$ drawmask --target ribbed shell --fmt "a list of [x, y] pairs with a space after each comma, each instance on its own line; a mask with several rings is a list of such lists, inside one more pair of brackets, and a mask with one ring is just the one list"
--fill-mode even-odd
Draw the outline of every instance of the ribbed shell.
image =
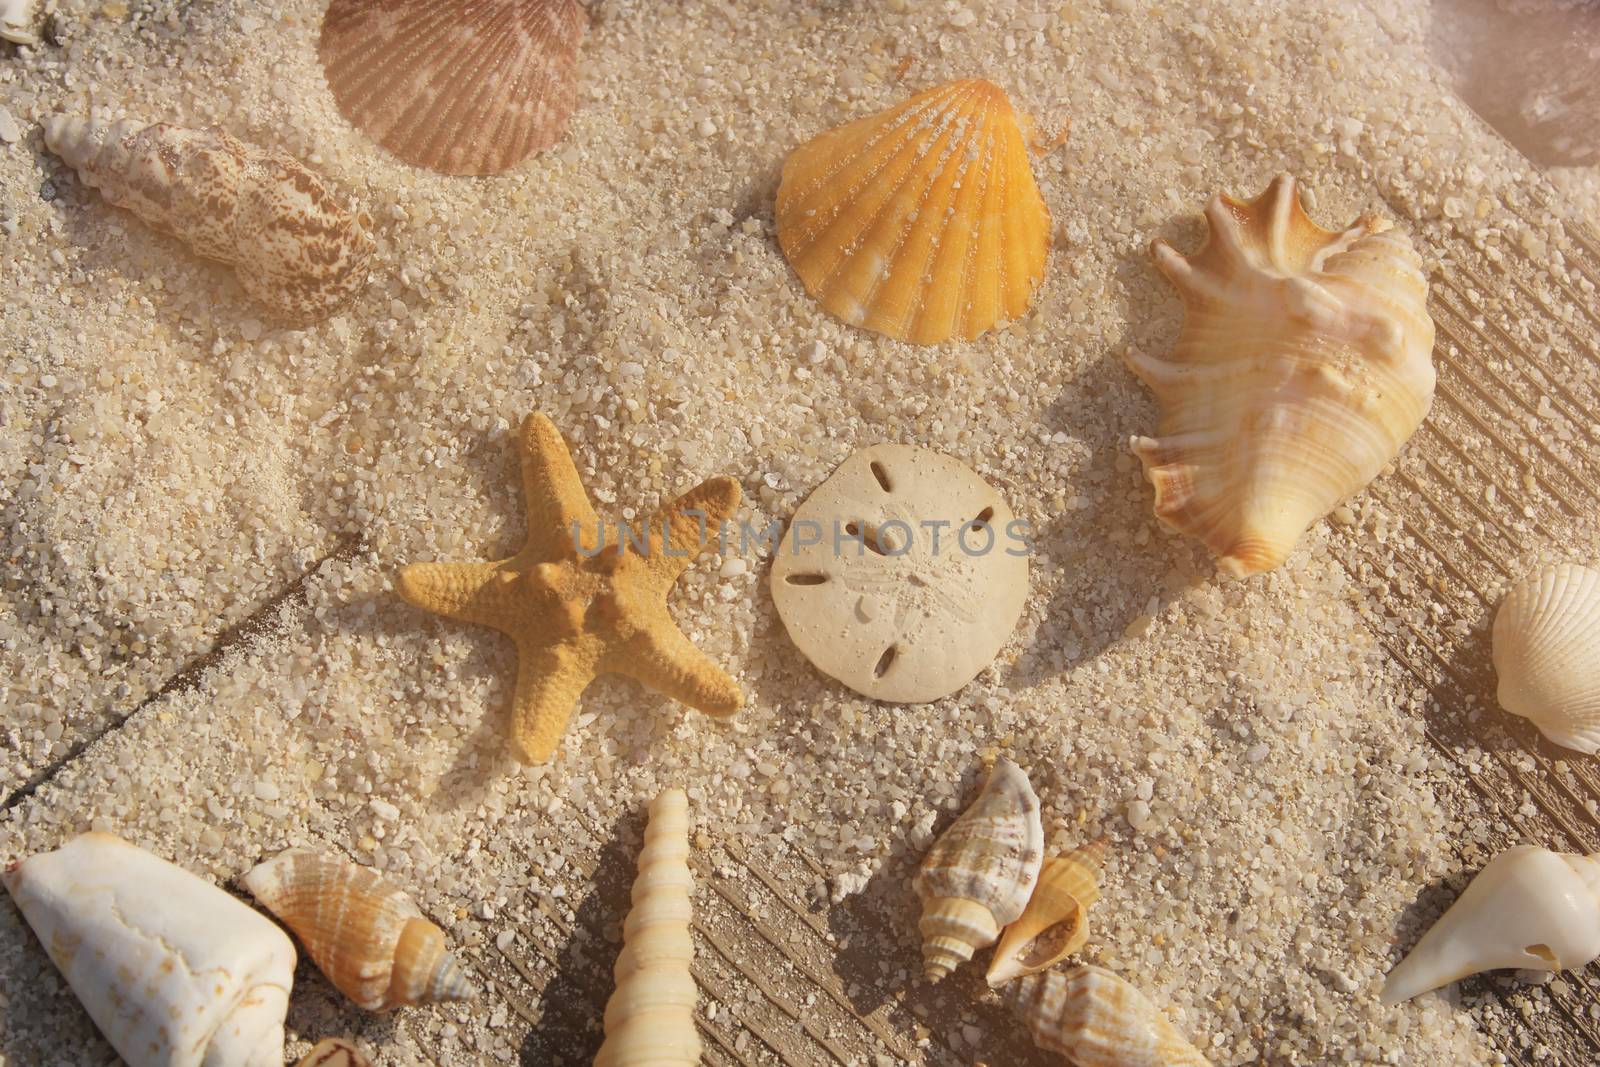
[[323, 23], [319, 52], [327, 81], [339, 109], [351, 122], [405, 162], [449, 174], [493, 174], [510, 168], [533, 152], [554, 145], [563, 135], [576, 100], [575, 63], [588, 18], [578, 0], [332, 0]]
[[1185, 259], [1159, 239], [1152, 248], [1159, 268], [1180, 290], [1186, 308], [1183, 328], [1171, 358], [1162, 361], [1131, 350], [1126, 357], [1131, 369], [1153, 390], [1161, 409], [1158, 438], [1134, 437], [1132, 445], [1155, 489], [1155, 512], [1167, 525], [1205, 541], [1224, 572], [1237, 578], [1279, 566], [1308, 527], [1374, 479], [1418, 427], [1431, 404], [1435, 378], [1431, 357], [1434, 329], [1426, 307], [1427, 286], [1419, 258], [1406, 237], [1383, 221], [1365, 217], [1341, 233], [1323, 230], [1305, 215], [1292, 178], [1282, 175], [1259, 198], [1245, 203], [1220, 194], [1206, 207], [1210, 238], [1199, 252]]
[[690, 1067], [699, 1062], [701, 1047], [694, 1018], [698, 990], [692, 976], [692, 879], [687, 860], [689, 856], [687, 798], [681, 789], [667, 789], [652, 803], [632, 893], [632, 906], [624, 925], [624, 946], [615, 965], [616, 986], [604, 1013], [605, 1039], [593, 1062], [595, 1067]]
[[1100, 899], [1099, 877], [1107, 851], [1102, 838], [1066, 855], [1045, 859], [1036, 884], [1023, 914], [1003, 930], [985, 980], [995, 988], [1018, 977], [1043, 971], [1076, 952], [1088, 941], [1087, 909]]
[[977, 336], [1001, 321], [1023, 315], [1043, 277], [1050, 243], [1050, 218], [1032, 174], [1023, 129], [1004, 91], [990, 82], [971, 78], [930, 89], [889, 110], [823, 134], [798, 148], [785, 163], [777, 196], [776, 221], [780, 246], [806, 288], [829, 312], [846, 321], [896, 338], [924, 344]]
[[1581, 566], [1564, 564], [1543, 569], [1515, 587], [1498, 608], [1493, 629], [1493, 658], [1498, 677], [1498, 700], [1506, 710], [1531, 720], [1549, 740], [1592, 755], [1600, 749], [1600, 571]]
[[1210, 1067], [1206, 1059], [1137, 988], [1111, 972], [1091, 965], [1023, 977], [1009, 987], [1011, 1005], [1026, 1023], [1038, 1047], [1063, 1054], [1077, 1067]]
[[444, 933], [399, 889], [372, 872], [345, 859], [293, 847], [250, 870], [242, 880], [254, 898], [294, 932], [320, 970], [332, 984], [364, 1010], [379, 1011], [426, 1002], [467, 999], [476, 994], [456, 959], [447, 952]]
[[327, 1038], [317, 1043], [309, 1053], [297, 1062], [296, 1067], [372, 1067], [372, 1063], [357, 1047], [353, 1041], [341, 1038]]
[[1001, 927], [1017, 919], [1025, 909], [1040, 873], [1043, 839], [1039, 802], [1025, 772], [1015, 763], [1002, 757], [996, 764], [980, 796], [933, 844], [912, 884], [923, 905], [921, 924], [926, 977], [935, 983], [971, 957], [974, 951], [995, 942]]

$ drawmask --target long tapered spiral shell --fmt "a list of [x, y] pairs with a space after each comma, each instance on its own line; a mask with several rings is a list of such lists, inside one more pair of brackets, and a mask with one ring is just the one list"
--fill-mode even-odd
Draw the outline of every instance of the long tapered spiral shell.
[[1023, 125], [1003, 89], [986, 80], [968, 79], [932, 88], [893, 108], [823, 134], [799, 147], [785, 163], [775, 205], [779, 245], [807, 289], [829, 312], [846, 321], [897, 338], [924, 344], [977, 336], [1003, 320], [1017, 318], [1027, 310], [1044, 273], [1050, 242], [1050, 218], [1031, 171]]
[[687, 860], [689, 854], [687, 797], [681, 789], [664, 790], [652, 803], [632, 893], [632, 906], [623, 926], [624, 945], [614, 968], [616, 986], [604, 1013], [605, 1037], [593, 1067], [691, 1067], [699, 1062], [701, 1047], [694, 1016], [698, 992], [691, 971], [693, 945], [690, 927], [692, 916], [692, 879]]
[[444, 931], [425, 917], [405, 893], [370, 870], [344, 859], [303, 848], [291, 848], [253, 868], [243, 878], [244, 885], [260, 904], [281, 920], [301, 941], [314, 962], [333, 985], [363, 1009], [376, 1012], [419, 1003], [468, 999], [476, 993], [455, 957], [447, 951]]
[[1043, 855], [1043, 837], [1039, 802], [1024, 770], [1007, 758], [998, 759], [979, 798], [936, 841], [921, 864], [912, 886], [922, 902], [921, 932], [926, 978], [938, 982], [979, 949], [995, 942], [1001, 928], [1022, 916], [1038, 878]]
[[1565, 564], [1543, 569], [1516, 586], [1498, 608], [1493, 627], [1493, 659], [1498, 677], [1498, 701], [1506, 710], [1531, 720], [1550, 741], [1590, 754], [1600, 751], [1600, 570]]
[[1076, 1067], [1209, 1067], [1208, 1061], [1177, 1029], [1164, 1014], [1133, 985], [1104, 968], [1086, 965], [1024, 977], [1008, 986], [1011, 1006], [1023, 1019], [1039, 1047], [1065, 1055]]
[[1079, 950], [1088, 941], [1087, 910], [1100, 898], [1099, 877], [1107, 853], [1104, 838], [1065, 855], [1044, 859], [1034, 890], [1022, 915], [1003, 930], [986, 976], [989, 985], [996, 988], [1014, 978], [1043, 971]]
[[163, 123], [153, 125], [124, 121], [109, 125], [75, 116], [55, 115], [44, 121], [45, 144], [111, 203], [131, 211], [151, 226], [182, 240], [201, 256], [233, 265], [244, 290], [285, 319], [303, 322], [327, 316], [349, 301], [364, 285], [374, 246], [358, 216], [345, 209], [310, 171], [288, 156], [244, 144], [218, 128], [196, 130]]
[[285, 1017], [295, 964], [294, 946], [277, 926], [216, 886], [111, 834], [86, 832], [54, 852], [33, 856], [0, 874], [6, 889], [101, 1032], [131, 1067], [282, 1067]]
[[1496, 855], [1388, 976], [1380, 999], [1395, 1004], [1475, 973], [1502, 968], [1550, 971], [1581, 968], [1600, 956], [1600, 855], [1563, 854], [1532, 845], [1521, 845]]
[[1435, 380], [1431, 357], [1435, 329], [1426, 307], [1427, 283], [1409, 239], [1384, 221], [1365, 217], [1343, 232], [1324, 231], [1305, 215], [1292, 178], [1281, 176], [1256, 200], [1246, 202], [1219, 195], [1205, 208], [1211, 236], [1200, 252], [1185, 258], [1159, 239], [1152, 245], [1157, 265], [1184, 297], [1185, 321], [1173, 355], [1164, 361], [1130, 350], [1128, 365], [1154, 391], [1161, 410], [1158, 438], [1134, 437], [1132, 445], [1155, 489], [1155, 513], [1165, 524], [1202, 540], [1217, 555], [1220, 570], [1236, 578], [1277, 567], [1311, 525], [1378, 476], [1420, 424], [1431, 403]]

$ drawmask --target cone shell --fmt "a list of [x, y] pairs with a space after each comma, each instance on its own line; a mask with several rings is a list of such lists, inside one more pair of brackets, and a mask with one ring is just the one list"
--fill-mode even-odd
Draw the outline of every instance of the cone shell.
[[588, 18], [578, 0], [331, 0], [323, 24], [318, 54], [340, 113], [403, 161], [447, 174], [494, 174], [512, 167], [533, 152], [554, 145], [563, 135], [576, 100], [575, 66]]
[[297, 1062], [296, 1067], [373, 1067], [371, 1060], [361, 1053], [353, 1041], [341, 1038], [329, 1038], [321, 1041], [306, 1055]]
[[1031, 171], [1023, 125], [1002, 88], [973, 78], [932, 88], [889, 110], [823, 134], [797, 149], [785, 163], [775, 208], [779, 244], [806, 288], [829, 312], [850, 323], [896, 338], [924, 344], [977, 336], [1001, 321], [1023, 315], [1043, 277], [1050, 243], [1050, 218]]
[[937, 840], [923, 861], [912, 886], [922, 902], [921, 929], [926, 978], [936, 983], [981, 948], [994, 943], [1002, 927], [1021, 917], [1039, 876], [1043, 844], [1039, 802], [1025, 772], [1011, 760], [998, 760], [980, 796]]
[[99, 1029], [129, 1067], [282, 1067], [285, 1019], [295, 962], [294, 945], [274, 924], [216, 886], [112, 835], [86, 832], [54, 852], [35, 856], [5, 871], [0, 880]]
[[1159, 239], [1152, 246], [1157, 264], [1184, 297], [1185, 319], [1176, 348], [1168, 361], [1128, 352], [1129, 367], [1154, 391], [1161, 410], [1158, 438], [1134, 437], [1132, 446], [1155, 490], [1155, 513], [1165, 524], [1205, 541], [1225, 574], [1240, 577], [1274, 568], [1284, 560], [1307, 528], [1376, 477], [1420, 424], [1431, 403], [1435, 379], [1431, 358], [1434, 333], [1420, 259], [1406, 237], [1381, 220], [1365, 217], [1343, 232], [1321, 230], [1301, 208], [1293, 178], [1281, 176], [1253, 202], [1217, 195], [1206, 209], [1210, 237], [1201, 251], [1185, 259]]
[[1387, 978], [1381, 998], [1384, 1003], [1398, 1003], [1467, 976], [1487, 970], [1509, 968], [1550, 971], [1581, 968], [1600, 956], [1600, 855], [1564, 854], [1525, 844], [1497, 854]]
[[1600, 571], [1581, 566], [1561, 565], [1543, 569], [1515, 587], [1498, 608], [1493, 629], [1493, 658], [1498, 677], [1498, 700], [1503, 708], [1532, 721], [1548, 739], [1560, 745], [1594, 755], [1600, 748]]
[[1077, 1067], [1210, 1067], [1206, 1059], [1138, 989], [1113, 973], [1095, 966], [1078, 966], [1071, 969], [1027, 976], [1010, 985], [1010, 1003], [1024, 1021], [1039, 1047], [1065, 1055]]
[[427, 918], [400, 889], [348, 860], [302, 848], [292, 848], [250, 870], [242, 879], [247, 890], [299, 938], [314, 962], [332, 984], [364, 1010], [377, 1011], [427, 1002], [463, 1000], [476, 994], [456, 959], [447, 952], [444, 932]]
[[606, 1006], [604, 1017], [605, 1037], [593, 1067], [691, 1067], [699, 1063], [701, 1047], [694, 1016], [698, 993], [692, 974], [692, 879], [689, 868], [687, 796], [681, 789], [668, 789], [652, 803], [632, 895], [632, 906], [624, 925], [624, 946], [615, 966], [616, 988]]
[[989, 985], [996, 988], [1015, 978], [1043, 971], [1078, 951], [1088, 939], [1087, 910], [1100, 898], [1099, 879], [1107, 848], [1102, 838], [1068, 855], [1048, 858], [1043, 862], [1036, 886], [1022, 915], [1003, 930], [986, 977]]

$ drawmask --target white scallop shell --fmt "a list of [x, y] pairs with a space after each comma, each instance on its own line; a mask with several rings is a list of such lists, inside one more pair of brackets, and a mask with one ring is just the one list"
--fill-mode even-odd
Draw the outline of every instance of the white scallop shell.
[[1581, 566], [1565, 564], [1542, 569], [1515, 587], [1498, 608], [1493, 628], [1493, 658], [1498, 676], [1498, 701], [1506, 710], [1531, 720], [1550, 741], [1593, 755], [1600, 749], [1600, 571]]

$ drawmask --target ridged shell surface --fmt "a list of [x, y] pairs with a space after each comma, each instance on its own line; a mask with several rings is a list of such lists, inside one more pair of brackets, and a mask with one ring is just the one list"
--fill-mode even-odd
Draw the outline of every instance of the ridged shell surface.
[[338, 107], [351, 122], [405, 162], [448, 174], [494, 174], [512, 167], [533, 152], [554, 145], [563, 135], [576, 100], [576, 59], [588, 19], [578, 0], [332, 0], [323, 23], [319, 51], [325, 75]]
[[1088, 938], [1087, 911], [1100, 897], [1100, 875], [1107, 849], [1102, 838], [1064, 856], [1049, 857], [1043, 862], [1037, 882], [1023, 914], [1002, 932], [985, 979], [994, 988], [1016, 978], [1045, 970], [1081, 949]]
[[604, 1041], [594, 1060], [594, 1067], [692, 1067], [700, 1061], [701, 1046], [694, 1017], [698, 993], [692, 974], [692, 878], [688, 865], [688, 799], [681, 789], [667, 789], [652, 803], [632, 893], [632, 905], [623, 928], [624, 945], [614, 968], [616, 987], [604, 1011]]
[[912, 886], [922, 902], [921, 929], [926, 978], [935, 983], [971, 957], [975, 950], [994, 943], [1002, 927], [1022, 916], [1038, 878], [1043, 856], [1043, 836], [1039, 802], [1024, 770], [1007, 758], [998, 759], [979, 798], [942, 834], [925, 857]]
[[1591, 755], [1600, 750], [1600, 570], [1565, 564], [1543, 569], [1515, 587], [1498, 608], [1493, 628], [1493, 658], [1498, 678], [1498, 701], [1506, 710], [1531, 720], [1550, 741]]
[[371, 1060], [366, 1057], [352, 1041], [341, 1038], [327, 1038], [317, 1043], [309, 1053], [297, 1062], [296, 1067], [373, 1067]]
[[1156, 263], [1184, 297], [1185, 319], [1176, 347], [1166, 361], [1131, 351], [1125, 356], [1132, 370], [1154, 391], [1161, 410], [1158, 437], [1134, 437], [1132, 445], [1155, 489], [1155, 513], [1169, 526], [1200, 539], [1217, 555], [1220, 569], [1237, 578], [1280, 565], [1310, 526], [1377, 476], [1419, 426], [1431, 403], [1436, 378], [1431, 357], [1435, 329], [1426, 307], [1427, 283], [1409, 239], [1384, 221], [1365, 217], [1343, 232], [1324, 231], [1305, 215], [1292, 178], [1283, 175], [1252, 202], [1217, 195], [1205, 210], [1211, 234], [1201, 251], [1185, 259], [1159, 239], [1153, 246]]
[[1039, 1047], [1065, 1055], [1077, 1067], [1209, 1067], [1208, 1061], [1138, 989], [1110, 971], [1092, 965], [1027, 976], [1011, 984], [1009, 990], [1012, 1007], [1022, 1017]]
[[364, 1010], [377, 1011], [421, 1003], [468, 999], [476, 993], [456, 959], [447, 952], [444, 931], [425, 917], [405, 893], [370, 870], [342, 858], [293, 847], [252, 869], [242, 880], [251, 894], [299, 937], [314, 962], [332, 984]]
[[894, 338], [922, 344], [975, 337], [1003, 320], [1018, 318], [1027, 310], [1044, 275], [1050, 242], [1050, 218], [1031, 171], [1023, 125], [1003, 89], [989, 82], [972, 78], [932, 88], [887, 111], [825, 133], [798, 148], [785, 163], [775, 209], [779, 244], [806, 288], [832, 315]]
[[0, 880], [100, 1031], [130, 1067], [282, 1067], [285, 1017], [295, 964], [294, 945], [275, 924], [211, 883], [108, 833], [85, 833], [53, 852], [33, 856], [5, 871]]
[[244, 290], [275, 313], [297, 323], [325, 317], [349, 301], [364, 286], [374, 246], [356, 215], [345, 209], [310, 171], [288, 156], [244, 144], [218, 128], [196, 130], [163, 123], [151, 125], [125, 121], [110, 125], [58, 114], [44, 123], [45, 144], [109, 202], [132, 212], [152, 227], [181, 239], [202, 256], [232, 265]]

